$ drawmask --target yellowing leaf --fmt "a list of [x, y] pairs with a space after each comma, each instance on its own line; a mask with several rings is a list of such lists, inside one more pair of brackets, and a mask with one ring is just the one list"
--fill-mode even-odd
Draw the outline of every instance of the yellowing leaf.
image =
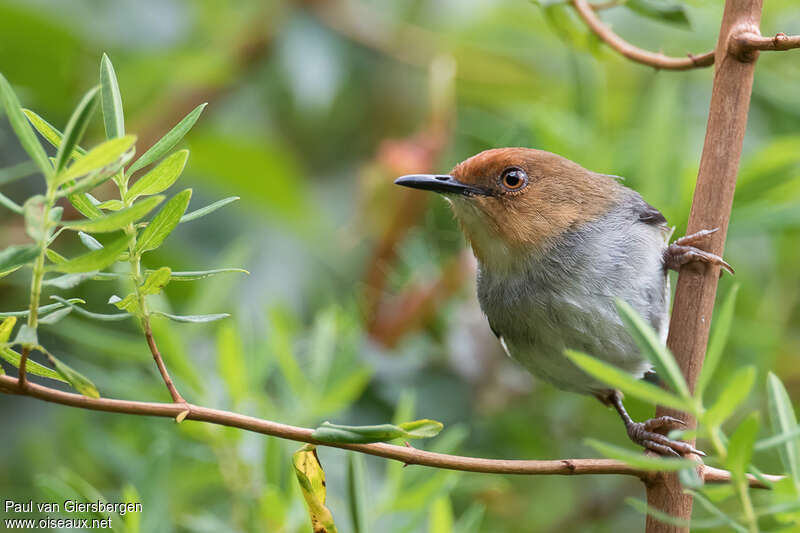
[[312, 526], [312, 532], [317, 533], [337, 533], [331, 512], [325, 505], [326, 496], [325, 475], [318, 458], [315, 445], [306, 444], [292, 456], [296, 476], [308, 510]]

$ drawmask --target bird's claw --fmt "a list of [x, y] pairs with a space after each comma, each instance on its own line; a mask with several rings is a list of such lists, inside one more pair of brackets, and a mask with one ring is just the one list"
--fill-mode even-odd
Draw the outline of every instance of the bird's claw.
[[667, 269], [679, 270], [681, 266], [691, 262], [701, 262], [709, 264], [717, 265], [731, 274], [735, 274], [734, 269], [721, 257], [715, 254], [700, 249], [695, 246], [703, 241], [712, 234], [719, 230], [719, 228], [708, 230], [702, 230], [697, 232], [680, 238], [668, 246], [664, 253], [664, 263]]
[[627, 432], [630, 439], [637, 444], [660, 455], [681, 457], [682, 455], [695, 454], [701, 456], [707, 455], [686, 442], [671, 439], [655, 430], [683, 429], [687, 426], [683, 421], [667, 416], [662, 416], [642, 422], [634, 422], [628, 425]]

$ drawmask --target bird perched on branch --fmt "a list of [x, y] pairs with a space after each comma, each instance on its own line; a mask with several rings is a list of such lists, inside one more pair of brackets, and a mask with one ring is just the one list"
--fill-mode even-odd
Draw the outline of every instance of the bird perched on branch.
[[666, 340], [670, 292], [667, 272], [693, 260], [718, 265], [733, 273], [724, 259], [696, 247], [715, 230], [705, 230], [668, 244], [671, 232], [663, 215], [636, 192], [620, 184], [615, 177], [592, 172], [567, 159], [545, 151], [522, 148], [505, 148], [484, 151], [457, 165], [449, 175], [409, 175], [396, 179], [395, 184], [442, 193], [448, 200], [479, 263], [477, 295], [491, 328], [508, 354], [536, 376], [564, 390], [593, 395], [618, 411], [633, 442], [661, 454], [675, 455], [700, 452], [685, 442], [670, 439], [662, 433], [685, 426], [681, 420], [665, 416], [639, 423], [632, 420], [623, 406], [621, 394], [583, 372], [563, 354], [567, 348], [588, 353], [640, 378], [651, 369], [618, 315], [615, 301], [620, 298], [634, 308]]

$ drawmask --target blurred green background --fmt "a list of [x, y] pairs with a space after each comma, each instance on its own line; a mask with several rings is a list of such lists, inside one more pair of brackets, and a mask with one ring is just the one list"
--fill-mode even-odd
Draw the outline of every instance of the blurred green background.
[[[172, 283], [161, 306], [185, 314], [228, 312], [234, 317], [211, 325], [155, 323], [156, 336], [179, 388], [189, 401], [310, 428], [326, 420], [357, 425], [430, 417], [446, 423], [444, 433], [419, 447], [483, 457], [541, 459], [594, 456], [582, 441], [588, 436], [625, 445], [627, 438], [616, 415], [593, 399], [565, 393], [536, 382], [501, 353], [474, 300], [474, 263], [443, 200], [392, 186], [393, 178], [409, 172], [444, 171], [482, 149], [504, 146], [529, 146], [556, 152], [599, 172], [621, 175], [683, 233], [703, 139], [713, 71], [659, 72], [621, 59], [591, 38], [569, 7], [555, 3], [542, 8], [527, 0], [180, 1], [0, 0], [0, 68], [24, 103], [62, 129], [82, 93], [97, 82], [100, 56], [109, 53], [119, 78], [129, 131], [139, 135], [139, 154], [198, 103], [210, 104], [183, 144], [192, 151], [181, 185], [195, 189], [190, 210], [235, 194], [241, 201], [191, 224], [182, 225], [146, 264], [184, 270], [242, 266], [251, 275], [229, 274], [190, 284]], [[291, 470], [291, 454], [300, 444], [195, 423], [94, 413], [2, 395], [0, 494], [5, 499], [139, 499], [145, 512], [119, 524], [120, 530], [151, 532], [307, 532], [309, 522]], [[757, 364], [762, 375], [749, 407], [763, 406], [763, 376], [772, 368], [800, 400], [800, 103], [797, 53], [768, 53], [759, 60], [742, 166], [726, 253], [742, 286], [721, 377], [745, 362]], [[370, 532], [489, 532], [628, 531], [640, 529], [644, 519], [623, 501], [644, 492], [639, 480], [617, 477], [507, 477], [411, 468], [366, 457]], [[61, 358], [93, 379], [104, 396], [167, 402], [169, 398], [134, 321], [107, 325], [72, 316], [39, 335]], [[687, 6], [692, 28], [665, 25], [618, 7], [602, 15], [621, 35], [642, 46], [678, 56], [714, 46], [722, 5], [694, 0]], [[340, 531], [350, 531], [345, 453], [319, 449], [328, 480], [328, 502]], [[800, 9], [793, 0], [770, 0], [764, 14], [763, 33], [800, 33]], [[106, 303], [115, 283], [97, 281], [67, 291], [97, 312], [114, 312]], [[0, 310], [27, 306], [27, 273], [0, 279]], [[26, 157], [4, 117], [0, 119], [0, 169], [24, 162]], [[27, 241], [20, 216], [0, 209], [0, 248]], [[40, 192], [41, 180], [30, 178], [3, 189], [14, 200]], [[764, 472], [780, 469], [773, 453], [755, 458]], [[101, 119], [90, 125], [87, 146], [103, 139]], [[630, 401], [633, 418], [649, 417], [649, 407]], [[64, 253], [80, 250], [78, 239], [64, 238]], [[723, 298], [734, 282], [725, 275], [718, 291]]]

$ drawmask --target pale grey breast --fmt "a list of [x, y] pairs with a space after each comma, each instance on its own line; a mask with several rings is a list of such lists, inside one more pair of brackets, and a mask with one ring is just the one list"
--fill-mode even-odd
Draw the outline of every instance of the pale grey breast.
[[643, 359], [617, 313], [615, 300], [620, 297], [641, 314], [664, 339], [668, 325], [669, 285], [662, 258], [669, 234], [664, 217], [632, 190], [621, 187], [619, 201], [606, 215], [569, 233], [542, 257], [532, 257], [512, 275], [494, 275], [483, 267], [478, 270], [478, 298], [493, 330], [501, 339], [508, 353], [536, 376], [562, 389], [589, 394], [600, 393], [608, 388], [582, 372], [562, 354], [566, 348], [582, 351], [611, 363], [639, 377], [651, 367]]

